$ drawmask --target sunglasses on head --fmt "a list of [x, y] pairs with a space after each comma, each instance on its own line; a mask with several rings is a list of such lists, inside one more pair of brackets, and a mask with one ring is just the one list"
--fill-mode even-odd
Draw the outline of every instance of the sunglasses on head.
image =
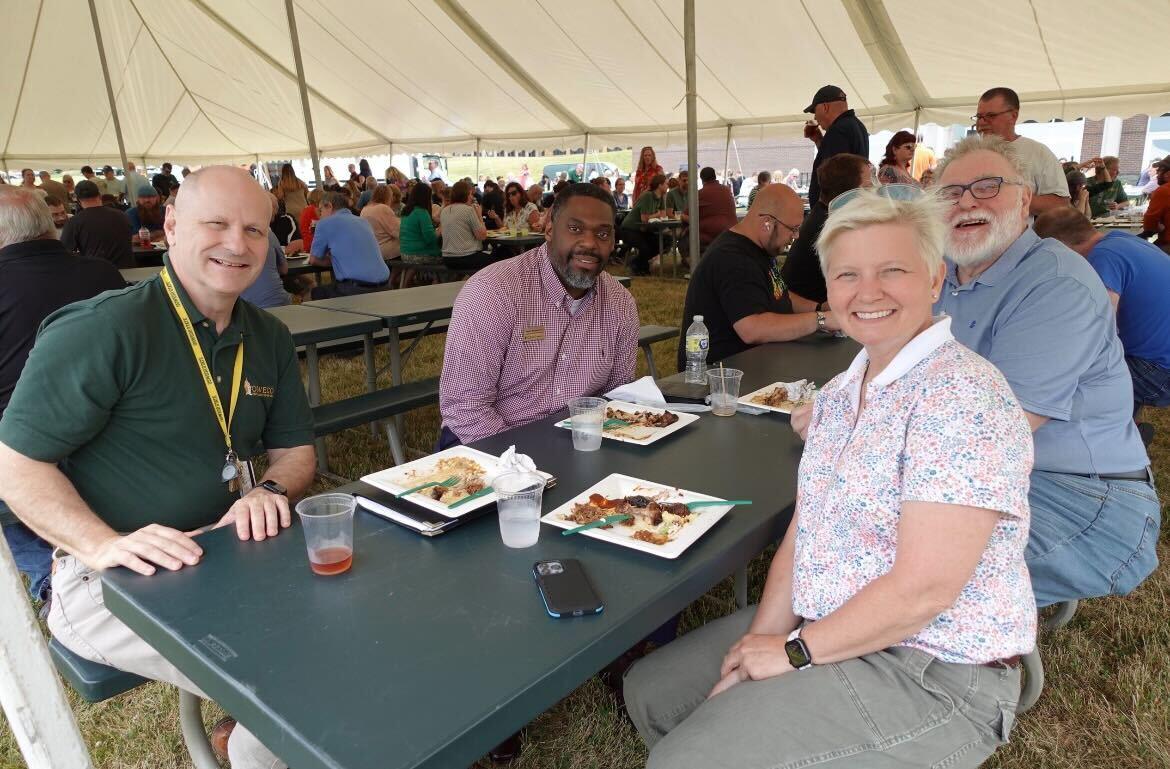
[[843, 193], [834, 198], [827, 207], [830, 213], [840, 209], [861, 195], [864, 189], [869, 189], [880, 196], [895, 200], [906, 201], [918, 199], [925, 194], [922, 189], [914, 185], [906, 184], [890, 184], [871, 188], [856, 188]]

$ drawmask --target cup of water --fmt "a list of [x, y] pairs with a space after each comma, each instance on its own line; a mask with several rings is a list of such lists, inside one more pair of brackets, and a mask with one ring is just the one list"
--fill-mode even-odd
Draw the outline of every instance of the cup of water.
[[356, 502], [352, 494], [331, 493], [305, 498], [295, 506], [304, 532], [311, 570], [317, 575], [328, 576], [344, 573], [351, 567], [353, 558], [353, 520]]
[[494, 479], [491, 485], [497, 499], [497, 506], [502, 543], [511, 548], [526, 548], [536, 544], [539, 537], [542, 496], [546, 480], [538, 474], [526, 471], [517, 471], [503, 474]]
[[574, 449], [581, 451], [595, 451], [599, 449], [602, 441], [602, 424], [604, 420], [607, 402], [604, 398], [590, 397], [581, 397], [570, 400], [568, 404], [571, 418], [572, 436]]
[[743, 371], [727, 368], [714, 368], [708, 370], [707, 374], [710, 387], [710, 401], [713, 414], [719, 416], [732, 416], [736, 413]]

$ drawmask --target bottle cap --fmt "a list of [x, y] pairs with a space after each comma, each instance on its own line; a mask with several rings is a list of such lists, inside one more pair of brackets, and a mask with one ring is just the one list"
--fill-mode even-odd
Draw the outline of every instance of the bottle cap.
[[695, 315], [693, 319], [694, 319], [695, 322], [702, 322], [703, 320], [703, 316], [701, 315]]

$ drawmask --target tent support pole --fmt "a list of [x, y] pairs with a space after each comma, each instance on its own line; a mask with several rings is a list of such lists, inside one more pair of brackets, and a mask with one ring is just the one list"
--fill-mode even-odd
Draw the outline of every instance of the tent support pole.
[[476, 149], [475, 154], [476, 158], [475, 181], [477, 185], [479, 183], [480, 169], [481, 145], [481, 141], [477, 136], [476, 143]]
[[917, 142], [920, 123], [920, 119], [921, 107], [916, 107], [914, 113], [914, 126], [913, 133]]
[[113, 90], [96, 7], [95, 0], [89, 0], [89, 6], [92, 24], [105, 84], [106, 91], [123, 170], [125, 171], [128, 162], [115, 97]]
[[285, 6], [296, 71], [297, 78], [308, 144], [314, 172], [316, 188], [321, 189], [323, 184], [320, 161], [311, 115], [307, 84], [305, 77], [300, 44], [296, 23], [293, 0], [285, 0]]
[[583, 177], [580, 181], [584, 182], [588, 181], [588, 176], [587, 157], [589, 149], [589, 144], [590, 136], [587, 131], [584, 136], [583, 159], [582, 157], [583, 171]]
[[727, 126], [727, 132], [725, 146], [725, 156], [723, 180], [726, 184], [729, 174], [729, 161], [732, 125], [729, 123]]
[[684, 39], [686, 70], [687, 155], [688, 181], [688, 216], [691, 225], [688, 229], [689, 253], [693, 270], [698, 265], [699, 253], [699, 225], [697, 186], [698, 182], [697, 165], [696, 53], [695, 26], [695, 0], [684, 0]]

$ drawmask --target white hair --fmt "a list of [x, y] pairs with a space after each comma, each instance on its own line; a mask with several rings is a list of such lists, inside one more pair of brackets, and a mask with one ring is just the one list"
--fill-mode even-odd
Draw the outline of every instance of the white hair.
[[30, 189], [10, 186], [0, 188], [0, 249], [11, 245], [41, 238], [50, 233], [57, 233], [50, 210], [38, 193]]
[[881, 195], [874, 189], [861, 189], [855, 197], [837, 210], [831, 212], [816, 243], [822, 272], [828, 276], [828, 264], [835, 241], [841, 234], [880, 224], [899, 224], [914, 229], [918, 242], [918, 251], [930, 273], [936, 273], [943, 262], [945, 229], [944, 220], [945, 204], [932, 195], [926, 193], [912, 200], [899, 200]]
[[940, 180], [947, 166], [954, 161], [978, 151], [985, 151], [997, 154], [1004, 158], [1021, 178], [1025, 175], [1023, 161], [1017, 149], [1013, 144], [994, 134], [982, 135], [977, 134], [965, 138], [948, 149], [934, 171], [934, 179]]

